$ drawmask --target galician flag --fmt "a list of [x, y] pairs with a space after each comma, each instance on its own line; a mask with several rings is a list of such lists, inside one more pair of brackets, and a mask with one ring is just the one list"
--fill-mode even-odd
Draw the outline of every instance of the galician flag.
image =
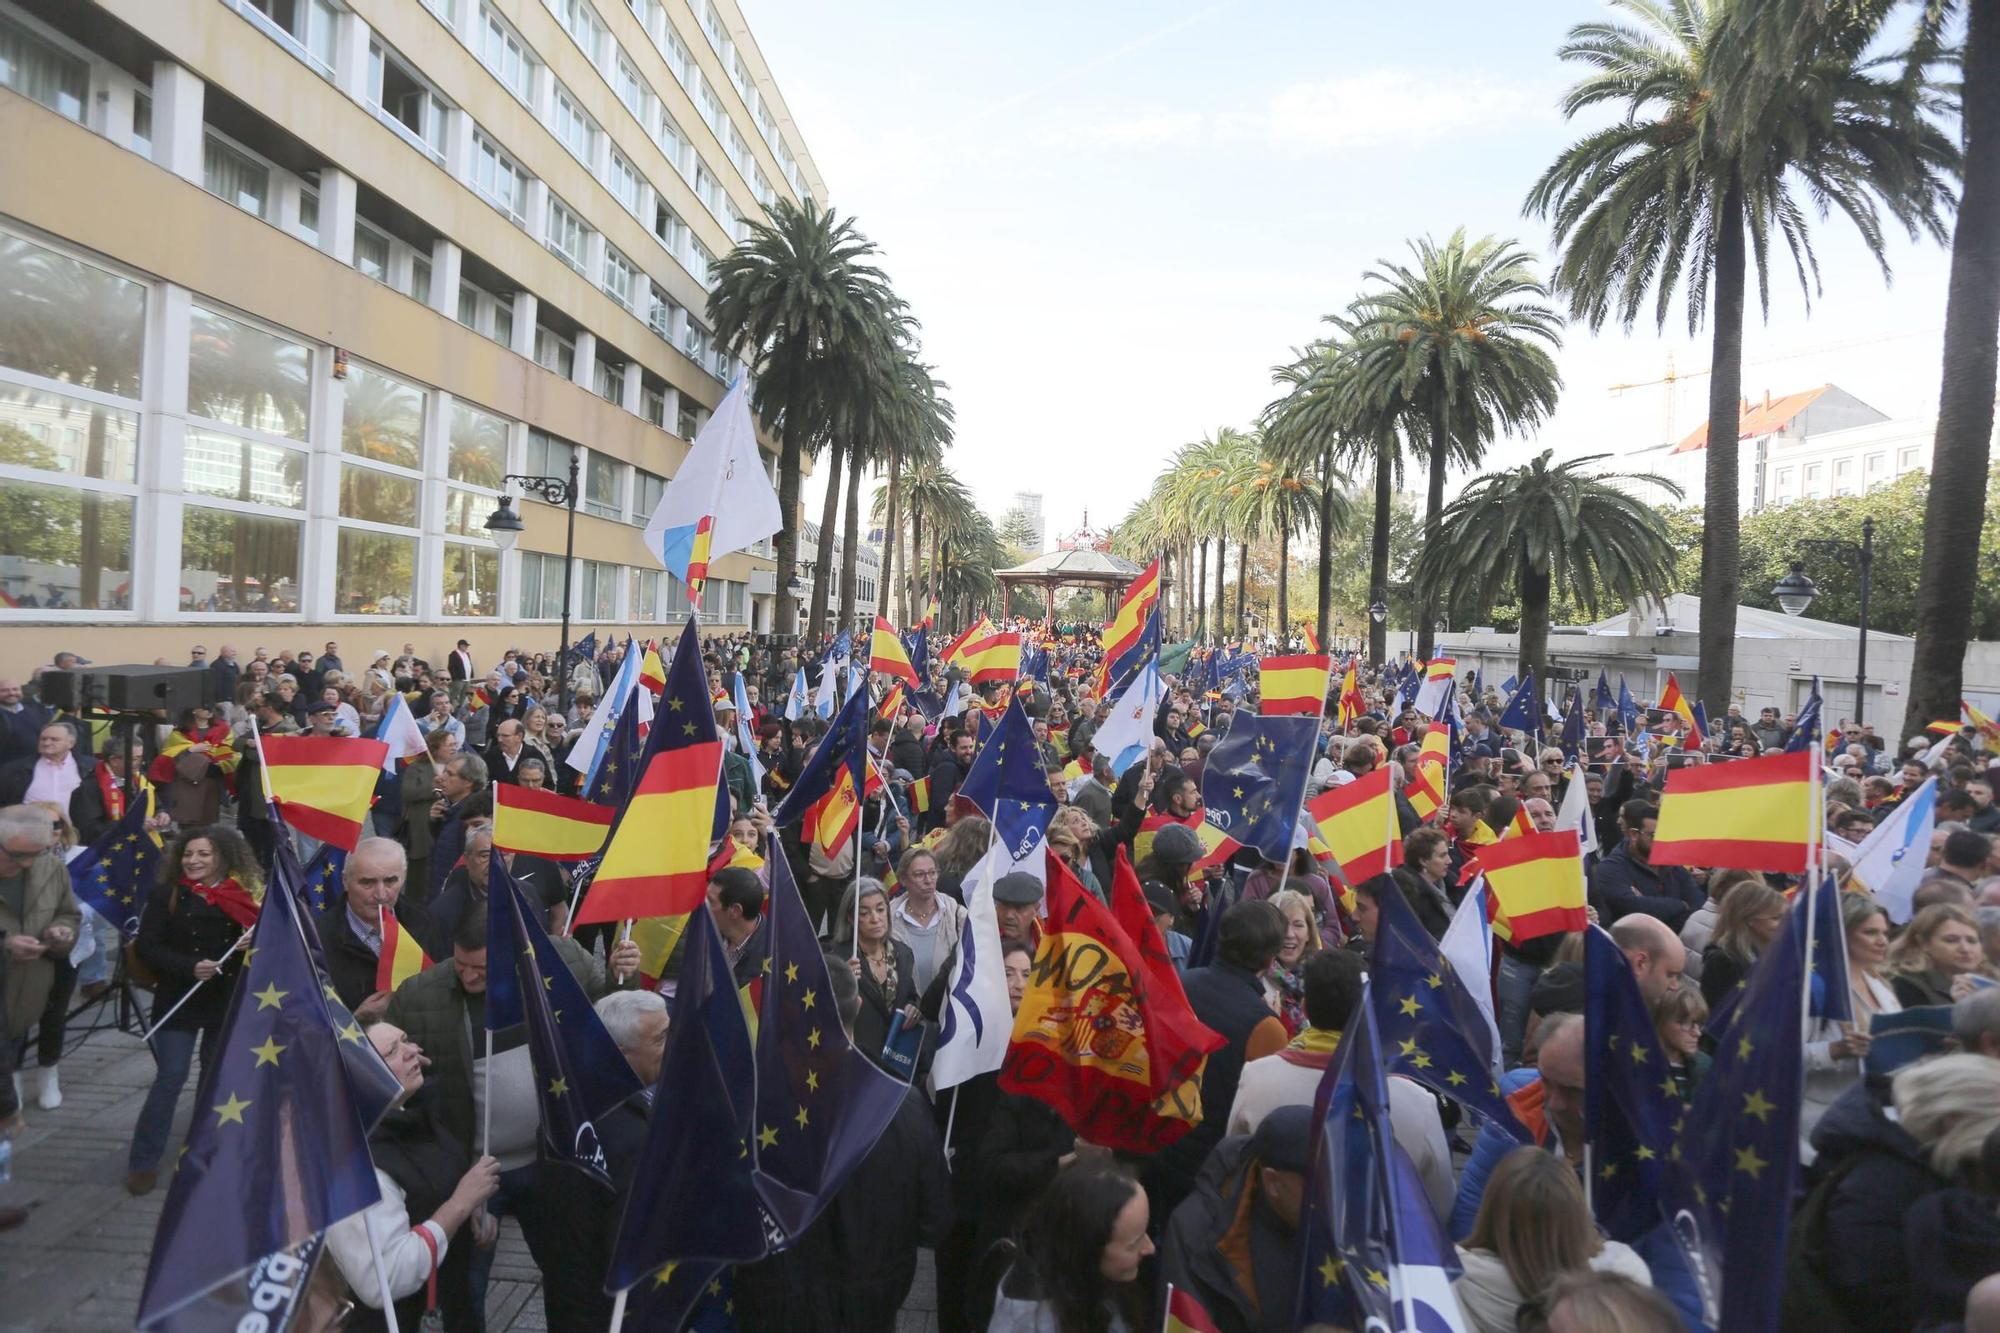
[[1109, 717], [1093, 735], [1091, 747], [1109, 758], [1114, 774], [1121, 774], [1134, 763], [1144, 759], [1154, 738], [1152, 724], [1164, 694], [1164, 687], [1156, 664], [1146, 663], [1114, 704]]
[[758, 448], [745, 377], [738, 374], [716, 411], [698, 433], [686, 459], [667, 485], [644, 533], [645, 544], [667, 571], [684, 581], [692, 602], [698, 606], [710, 561], [745, 548], [781, 530], [783, 513]]

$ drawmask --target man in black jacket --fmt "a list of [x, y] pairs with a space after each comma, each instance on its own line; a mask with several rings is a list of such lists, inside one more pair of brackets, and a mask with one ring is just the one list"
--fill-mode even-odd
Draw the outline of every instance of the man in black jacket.
[[1294, 1326], [1294, 1298], [1298, 1277], [1297, 1229], [1305, 1188], [1313, 1127], [1312, 1108], [1301, 1104], [1276, 1108], [1259, 1123], [1255, 1133], [1224, 1139], [1202, 1172], [1194, 1190], [1171, 1215], [1160, 1242], [1161, 1274], [1177, 1289], [1186, 1290], [1200, 1302], [1223, 1333], [1289, 1333]]
[[0, 765], [0, 807], [22, 804], [30, 800], [56, 799], [52, 793], [73, 782], [63, 805], [82, 842], [94, 841], [108, 826], [102, 793], [98, 785], [95, 760], [85, 754], [73, 754], [78, 732], [65, 721], [50, 721], [41, 728], [36, 739], [37, 754]]
[[451, 759], [436, 774], [435, 785], [441, 795], [431, 808], [430, 817], [433, 833], [432, 849], [429, 864], [429, 885], [425, 887], [424, 899], [434, 898], [462, 855], [468, 819], [481, 816], [490, 821], [492, 814], [491, 796], [485, 796], [488, 774], [485, 762], [476, 754], [462, 752]]
[[430, 916], [420, 904], [403, 896], [407, 862], [403, 847], [392, 839], [373, 837], [362, 839], [346, 860], [343, 872], [343, 896], [328, 906], [318, 923], [329, 981], [341, 1001], [363, 1023], [379, 1018], [386, 1008], [390, 992], [376, 986], [385, 915], [420, 941], [429, 936]]
[[1704, 904], [1706, 896], [1685, 866], [1655, 866], [1650, 859], [1659, 811], [1649, 801], [1627, 801], [1619, 816], [1623, 835], [1618, 847], [1600, 861], [1591, 878], [1590, 898], [1607, 928], [1627, 914], [1640, 913], [1655, 917], [1677, 934], [1691, 913]]

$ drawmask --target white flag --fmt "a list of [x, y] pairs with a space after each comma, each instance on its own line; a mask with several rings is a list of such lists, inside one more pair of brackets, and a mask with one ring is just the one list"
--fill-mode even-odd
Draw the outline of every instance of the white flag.
[[942, 1031], [930, 1071], [934, 1093], [1002, 1067], [1014, 1024], [1005, 977], [992, 888], [998, 877], [1012, 869], [1006, 849], [995, 839], [984, 856], [967, 875], [963, 886], [966, 911], [957, 954], [952, 965], [941, 1021]]
[[590, 790], [613, 727], [629, 693], [635, 687], [643, 653], [637, 652], [632, 637], [628, 636], [618, 669], [590, 719], [580, 730], [564, 761], [567, 766], [584, 775], [583, 790]]
[[1492, 938], [1486, 912], [1486, 895], [1490, 892], [1482, 876], [1475, 881], [1462, 900], [1439, 944], [1440, 951], [1460, 978], [1485, 1020], [1490, 1033], [1493, 1071], [1496, 1078], [1501, 1071], [1501, 1044], [1490, 986], [1486, 980], [1492, 974]]
[[420, 757], [427, 753], [427, 743], [401, 694], [392, 692], [388, 706], [378, 724], [375, 738], [388, 744], [382, 766], [385, 773], [393, 778], [399, 771], [399, 760]]
[[1562, 803], [1556, 814], [1556, 830], [1571, 829], [1578, 833], [1580, 856], [1600, 850], [1594, 815], [1590, 805], [1583, 766], [1580, 762], [1572, 765]]
[[834, 656], [830, 651], [822, 664], [822, 676], [813, 696], [813, 707], [822, 719], [831, 719], [835, 708], [838, 672]]
[[1106, 720], [1092, 735], [1092, 748], [1109, 760], [1114, 774], [1121, 774], [1134, 763], [1144, 759], [1154, 740], [1153, 721], [1164, 693], [1164, 685], [1155, 665], [1148, 661], [1114, 703]]
[[766, 771], [759, 760], [756, 733], [742, 672], [734, 674], [733, 700], [737, 713], [737, 737], [739, 745], [751, 768], [754, 790], [761, 793]]
[[1913, 916], [1913, 894], [1924, 875], [1930, 842], [1936, 823], [1935, 807], [1937, 779], [1933, 777], [1895, 807], [1888, 819], [1874, 828], [1855, 850], [1852, 866], [1853, 879], [1874, 897], [1894, 923], [1903, 924]]
[[710, 564], [726, 554], [743, 550], [781, 530], [783, 511], [759, 450], [749, 404], [746, 378], [739, 375], [714, 413], [697, 434], [684, 461], [667, 484], [643, 534], [646, 546], [668, 571], [684, 582], [698, 605], [701, 585]]
[[797, 671], [783, 714], [787, 721], [797, 721], [811, 708], [810, 689], [804, 669], [800, 667]]

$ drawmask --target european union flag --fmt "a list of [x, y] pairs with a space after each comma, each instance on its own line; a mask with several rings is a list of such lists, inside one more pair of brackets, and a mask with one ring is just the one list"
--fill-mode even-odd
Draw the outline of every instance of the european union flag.
[[343, 892], [344, 865], [348, 852], [332, 843], [323, 843], [304, 867], [302, 887], [310, 914], [315, 917], [326, 910], [333, 900]]
[[623, 1214], [605, 1285], [613, 1293], [647, 1283], [649, 1290], [667, 1287], [675, 1276], [674, 1264], [749, 1262], [767, 1253], [764, 1223], [753, 1179], [752, 1136], [756, 1073], [748, 1022], [710, 913], [701, 909], [691, 914], [687, 947], [645, 1144]]
[[1840, 890], [1834, 878], [1828, 875], [1817, 893], [1812, 894], [1814, 920], [1811, 955], [1810, 1016], [1838, 1023], [1855, 1022], [1844, 926], [1842, 919]]
[[598, 652], [596, 632], [593, 630], [569, 648], [569, 660], [594, 662]]
[[983, 737], [958, 792], [992, 820], [997, 838], [1015, 863], [1027, 859], [1039, 846], [1057, 805], [1048, 783], [1031, 724], [1018, 698], [1011, 701], [994, 730]]
[[154, 810], [154, 791], [148, 783], [142, 799], [129, 800], [123, 816], [67, 864], [74, 894], [95, 912], [117, 926], [127, 940], [135, 937], [149, 891], [159, 878], [159, 865], [163, 852], [162, 839], [144, 826]]
[[[1524, 1144], [1534, 1141], [1505, 1102], [1495, 1074], [1496, 1058], [1490, 1028], [1468, 989], [1398, 890], [1380, 894], [1378, 924], [1370, 955], [1371, 990], [1387, 1068], [1466, 1106]], [[1483, 977], [1470, 984], [1486, 985]]]
[[1156, 600], [1148, 611], [1137, 639], [1121, 654], [1106, 664], [1107, 695], [1115, 695], [1147, 662], [1159, 659], [1162, 646], [1162, 632], [1159, 614], [1159, 604]]
[[1225, 734], [1211, 752], [1203, 770], [1201, 785], [1206, 821], [1275, 863], [1287, 860], [1313, 759], [1319, 724], [1318, 717], [1238, 714]]
[[1805, 892], [1788, 913], [1781, 932], [1752, 968], [1745, 991], [1717, 1028], [1714, 1064], [1701, 1084], [1671, 1153], [1665, 1183], [1666, 1207], [1676, 1220], [1673, 1229], [1701, 1289], [1709, 1325], [1722, 1333], [1746, 1333], [1778, 1327], [1781, 1284], [1772, 1277], [1784, 1271], [1787, 1236], [1797, 1174], [1803, 1055], [1801, 1024], [1808, 969], [1807, 934], [1815, 895]]
[[1581, 689], [1573, 686], [1571, 699], [1565, 715], [1560, 741], [1560, 745], [1566, 759], [1573, 761], [1581, 754], [1586, 731]]
[[216, 1045], [215, 1065], [201, 1079], [188, 1140], [163, 1206], [140, 1303], [139, 1325], [163, 1318], [272, 1254], [298, 1246], [329, 1225], [373, 1204], [380, 1197], [367, 1142], [367, 1128], [338, 1048], [347, 1043], [369, 1045], [353, 1019], [337, 1027], [327, 997], [332, 991], [313, 959], [300, 913], [295, 862], [282, 850], [255, 929], [249, 960], [234, 993]]
[[852, 780], [857, 797], [865, 791], [868, 761], [867, 732], [872, 709], [865, 689], [849, 694], [842, 703], [827, 733], [823, 736], [772, 818], [780, 828], [796, 822], [833, 788], [844, 765]]
[[490, 851], [488, 906], [488, 986], [484, 1020], [490, 1032], [525, 1022], [540, 1113], [540, 1134], [545, 1155], [580, 1168], [610, 1185], [608, 1169], [593, 1123], [642, 1088], [532, 909], [528, 909], [501, 852]]
[[[1693, 725], [1691, 734], [1684, 739], [1682, 748], [1698, 748], [1710, 738], [1709, 723], [1704, 704], [1697, 699], [1692, 705]], [[1690, 741], [1694, 742], [1692, 747], [1686, 744]]]
[[628, 1327], [645, 1330], [678, 1330], [682, 1333], [731, 1333], [736, 1328], [733, 1298], [734, 1270], [728, 1265], [706, 1262], [670, 1262], [630, 1292], [626, 1313]]
[[[626, 692], [622, 700], [607, 699], [605, 706], [618, 708], [616, 720], [611, 726], [601, 758], [584, 794], [587, 800], [621, 809], [627, 804], [642, 774], [645, 739], [641, 732], [640, 686]], [[628, 645], [628, 658], [636, 650]]]
[[1315, 1099], [1316, 1126], [1299, 1229], [1299, 1289], [1294, 1325], [1429, 1331], [1463, 1327], [1450, 1282], [1461, 1271], [1411, 1162], [1393, 1137], [1380, 1035], [1376, 1031], [1372, 978]]
[[1631, 1244], [1661, 1223], [1661, 1185], [1674, 1135], [1681, 1125], [1684, 1108], [1656, 1031], [1625, 954], [1605, 931], [1594, 926], [1585, 931], [1585, 1121], [1593, 1214], [1610, 1238]]
[[1629, 691], [1625, 678], [1621, 672], [1617, 704], [1617, 711], [1621, 726], [1621, 731], [1626, 735], [1631, 735], [1637, 727], [1639, 718], [1639, 710]]
[[851, 654], [851, 635], [850, 631], [843, 629], [835, 638], [829, 650], [828, 658], [838, 661], [845, 661]]
[[1815, 674], [1808, 698], [1797, 714], [1793, 730], [1783, 747], [1786, 752], [1794, 752], [1806, 749], [1816, 744], [1822, 727], [1822, 707], [1821, 682], [1819, 676]]
[[920, 627], [906, 632], [900, 637], [904, 650], [919, 681], [926, 683], [930, 680], [926, 631]]
[[1497, 722], [1499, 728], [1525, 731], [1539, 740], [1544, 726], [1543, 706], [1536, 688], [1534, 673], [1531, 669], [1507, 702]]
[[1600, 713], [1610, 710], [1615, 706], [1615, 701], [1611, 693], [1605, 669], [1601, 668], [1595, 687], [1594, 710]]

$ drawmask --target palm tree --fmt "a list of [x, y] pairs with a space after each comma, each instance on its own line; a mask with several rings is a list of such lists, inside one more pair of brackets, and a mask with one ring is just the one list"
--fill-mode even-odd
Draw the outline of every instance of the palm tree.
[[[1615, 316], [1631, 329], [1651, 295], [1652, 316], [1663, 327], [1677, 287], [1685, 283], [1690, 333], [1711, 316], [1712, 359], [1706, 450], [1698, 697], [1717, 715], [1730, 703], [1737, 604], [1740, 600], [1738, 451], [1743, 326], [1748, 268], [1755, 263], [1761, 305], [1767, 310], [1772, 238], [1781, 236], [1808, 299], [1820, 290], [1806, 200], [1823, 220], [1834, 209], [1848, 217], [1886, 274], [1883, 213], [1910, 232], [1942, 236], [1957, 151], [1927, 117], [1947, 109], [1935, 86], [1922, 77], [1880, 77], [1866, 51], [1874, 24], [1835, 23], [1746, 99], [1720, 100], [1716, 65], [1727, 45], [1731, 13], [1758, 8], [1742, 0], [1613, 0], [1634, 22], [1587, 22], [1572, 29], [1559, 54], [1592, 70], [1564, 98], [1566, 115], [1615, 105], [1624, 117], [1573, 144], [1545, 172], [1527, 197], [1528, 211], [1551, 219], [1561, 259], [1553, 282], [1593, 331]], [[1992, 377], [1989, 364], [1984, 414], [1990, 430]]]
[[[1469, 244], [1462, 228], [1441, 245], [1429, 238], [1410, 243], [1416, 262], [1408, 266], [1387, 262], [1363, 276], [1380, 287], [1364, 293], [1352, 304], [1346, 332], [1354, 358], [1355, 394], [1374, 411], [1389, 411], [1400, 402], [1419, 406], [1429, 424], [1429, 482], [1425, 526], [1426, 546], [1439, 539], [1447, 470], [1453, 462], [1475, 466], [1494, 434], [1532, 431], [1553, 410], [1561, 382], [1549, 350], [1560, 346], [1560, 316], [1543, 304], [1549, 292], [1533, 272], [1527, 254], [1512, 241], [1487, 236]], [[1419, 605], [1418, 653], [1427, 658], [1432, 650], [1436, 605]]]
[[1338, 531], [1344, 530], [1351, 517], [1345, 495], [1339, 494], [1339, 480], [1327, 485], [1320, 476], [1299, 466], [1297, 461], [1267, 447], [1261, 434], [1253, 437], [1258, 447], [1255, 453], [1241, 462], [1239, 471], [1229, 481], [1238, 528], [1248, 538], [1275, 537], [1277, 545], [1276, 606], [1275, 618], [1280, 638], [1288, 632], [1289, 543], [1292, 536], [1309, 530], [1321, 520], [1323, 501], [1329, 508], [1328, 522]]
[[[892, 588], [896, 588], [895, 569], [903, 519], [901, 499], [907, 462], [937, 463], [951, 440], [955, 410], [942, 393], [949, 387], [933, 376], [933, 368], [915, 359], [913, 350], [898, 349], [887, 393], [887, 408], [881, 423], [888, 437], [884, 454], [887, 482], [878, 491], [871, 515], [882, 523], [884, 540], [878, 584], [878, 606], [886, 614]], [[913, 618], [907, 592], [900, 595], [897, 623], [907, 627]]]
[[1521, 606], [1518, 674], [1546, 682], [1550, 605], [1557, 589], [1588, 614], [1595, 615], [1607, 595], [1628, 602], [1641, 596], [1664, 596], [1673, 585], [1676, 552], [1660, 509], [1640, 501], [1614, 483], [1630, 480], [1658, 485], [1677, 497], [1678, 487], [1654, 475], [1593, 474], [1592, 469], [1609, 455], [1594, 455], [1551, 466], [1551, 451], [1544, 451], [1526, 466], [1477, 478], [1448, 508], [1438, 536], [1426, 542], [1413, 567], [1413, 579], [1421, 599], [1479, 616], [1510, 589]]
[[[790, 633], [797, 624], [796, 599], [790, 588], [797, 569], [798, 507], [803, 457], [809, 445], [825, 441], [840, 404], [851, 400], [872, 369], [888, 360], [888, 328], [898, 305], [881, 270], [866, 261], [877, 248], [832, 211], [780, 201], [765, 221], [751, 221], [749, 237], [715, 264], [708, 312], [719, 342], [748, 363], [755, 378], [754, 408], [780, 439], [779, 497], [784, 520], [777, 543], [777, 628]], [[833, 535], [823, 526], [822, 545]]]
[[[920, 621], [924, 600], [937, 592], [934, 581], [938, 563], [934, 552], [926, 561], [925, 532], [928, 525], [934, 539], [974, 507], [970, 496], [956, 476], [939, 461], [920, 461], [904, 469], [901, 489], [907, 505], [910, 527], [910, 557], [906, 563], [905, 620]], [[880, 503], [886, 510], [886, 493], [881, 493]]]

